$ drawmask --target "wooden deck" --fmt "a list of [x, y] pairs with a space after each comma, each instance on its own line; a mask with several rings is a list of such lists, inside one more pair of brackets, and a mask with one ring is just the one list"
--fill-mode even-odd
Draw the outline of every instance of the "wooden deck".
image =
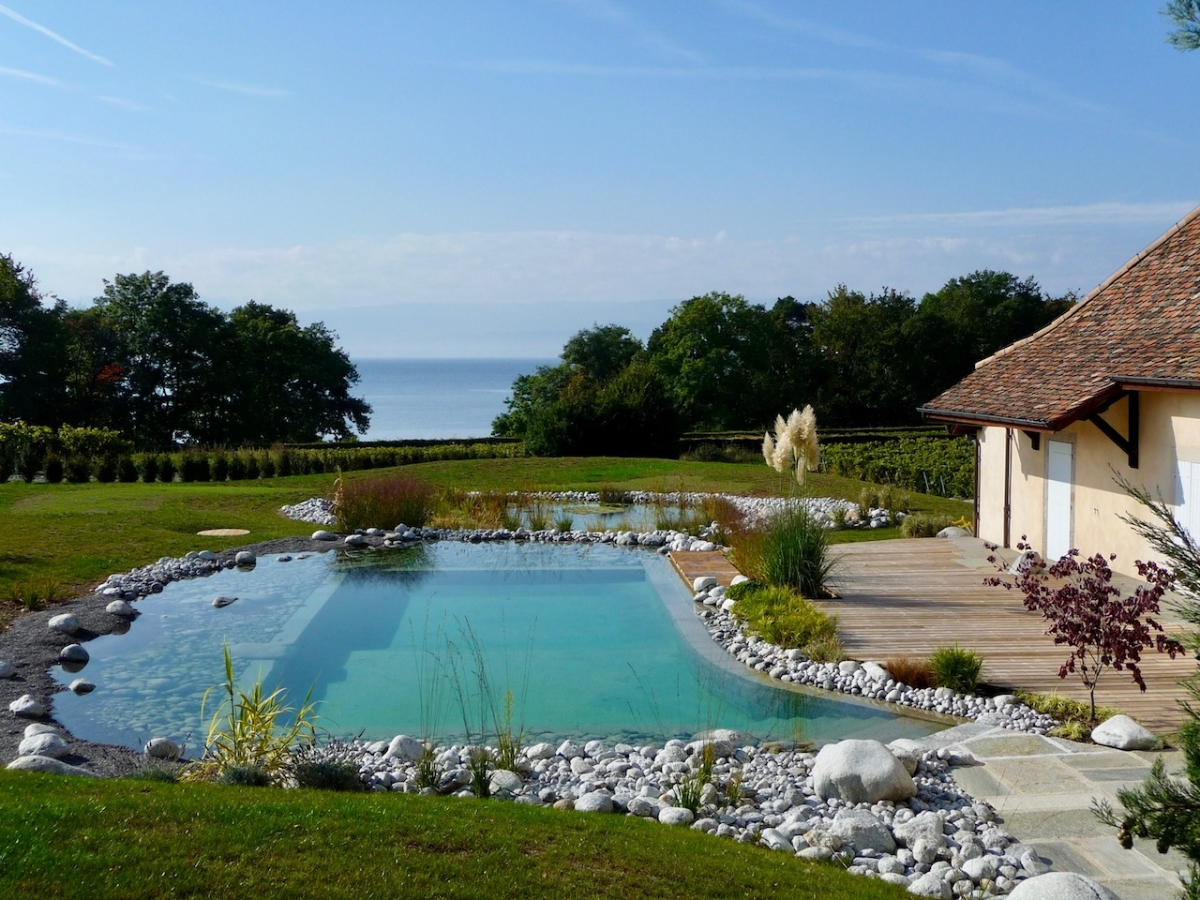
[[[841, 598], [818, 603], [826, 611], [837, 616], [844, 649], [848, 658], [883, 660], [890, 656], [927, 657], [936, 647], [955, 643], [979, 652], [985, 659], [983, 678], [991, 684], [1040, 692], [1055, 692], [1086, 701], [1087, 695], [1076, 673], [1061, 681], [1056, 674], [1069, 653], [1066, 647], [1054, 645], [1040, 616], [1024, 609], [1018, 592], [983, 585], [983, 579], [994, 573], [977, 538], [894, 540], [835, 545], [833, 553], [840, 561], [831, 584]], [[1184, 719], [1178, 702], [1186, 696], [1176, 681], [1196, 671], [1197, 661], [1189, 656], [1170, 660], [1167, 656], [1151, 652], [1144, 654], [1141, 666], [1149, 690], [1142, 694], [1126, 672], [1107, 671], [1101, 678], [1096, 703], [1118, 707], [1155, 731], [1170, 731]]]
[[708, 576], [715, 577], [720, 585], [726, 587], [730, 586], [732, 579], [740, 573], [721, 551], [683, 551], [670, 553], [669, 557], [679, 575], [690, 586], [697, 577]]

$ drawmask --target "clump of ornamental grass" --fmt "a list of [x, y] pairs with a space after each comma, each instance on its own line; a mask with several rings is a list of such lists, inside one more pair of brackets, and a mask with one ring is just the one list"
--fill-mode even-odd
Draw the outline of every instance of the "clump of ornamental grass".
[[815, 471], [821, 462], [815, 415], [810, 404], [802, 410], [794, 409], [787, 419], [780, 415], [776, 417], [774, 437], [768, 432], [764, 434], [762, 453], [767, 464], [782, 475], [788, 473], [793, 474], [798, 484], [803, 485], [806, 471]]
[[389, 475], [364, 478], [348, 481], [340, 477], [334, 482], [333, 511], [338, 530], [344, 532], [370, 527], [391, 528], [401, 523], [416, 528], [427, 524], [436, 506], [434, 488], [408, 475]]
[[[203, 755], [199, 760], [186, 766], [181, 773], [181, 780], [232, 783], [256, 784], [256, 770], [264, 774], [268, 783], [283, 785], [294, 783], [292, 747], [303, 739], [315, 740], [316, 705], [311, 702], [311, 689], [299, 707], [288, 706], [282, 688], [265, 694], [261, 681], [256, 681], [248, 694], [237, 686], [231, 654], [227, 645], [223, 648], [225, 679], [220, 688], [226, 697], [210, 720]], [[209, 688], [204, 695], [201, 706], [202, 720], [211, 692], [216, 688]]]
[[815, 599], [828, 596], [827, 583], [834, 569], [829, 529], [801, 504], [789, 507], [771, 517], [761, 529], [737, 531], [729, 535], [733, 553], [733, 560], [738, 569], [752, 578], [768, 584], [795, 588], [806, 597]]
[[950, 516], [924, 513], [914, 513], [905, 517], [900, 527], [901, 535], [906, 538], [921, 538], [934, 537], [942, 530], [954, 524], [953, 520]]
[[886, 659], [884, 666], [888, 672], [896, 681], [916, 689], [926, 688], [935, 686], [935, 682], [933, 670], [929, 660], [910, 656], [893, 656]]
[[[837, 622], [791, 588], [758, 584], [748, 582], [730, 589], [726, 594], [734, 599], [732, 614], [745, 622], [749, 630], [768, 642], [787, 649], [799, 649], [811, 658], [828, 655], [828, 643], [837, 639]], [[810, 653], [809, 649], [816, 649], [818, 654]]]
[[935, 684], [939, 687], [945, 687], [961, 694], [975, 694], [984, 663], [983, 657], [974, 651], [955, 645], [936, 648], [929, 661]]

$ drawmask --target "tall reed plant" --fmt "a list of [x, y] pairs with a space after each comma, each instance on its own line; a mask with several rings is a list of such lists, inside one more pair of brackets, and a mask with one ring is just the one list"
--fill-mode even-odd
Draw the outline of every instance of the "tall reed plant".
[[411, 527], [425, 526], [436, 508], [436, 492], [433, 487], [410, 476], [399, 475], [363, 478], [350, 481], [337, 478], [333, 500], [336, 526], [342, 532], [371, 527], [390, 528], [402, 523]]

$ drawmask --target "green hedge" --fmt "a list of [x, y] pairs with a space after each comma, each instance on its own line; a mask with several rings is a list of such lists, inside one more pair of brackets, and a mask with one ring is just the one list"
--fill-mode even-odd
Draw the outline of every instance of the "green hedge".
[[975, 447], [967, 438], [941, 438], [919, 437], [851, 444], [839, 443], [824, 443], [821, 448], [822, 472], [882, 484], [888, 484], [937, 496], [965, 498], [973, 498], [975, 485]]

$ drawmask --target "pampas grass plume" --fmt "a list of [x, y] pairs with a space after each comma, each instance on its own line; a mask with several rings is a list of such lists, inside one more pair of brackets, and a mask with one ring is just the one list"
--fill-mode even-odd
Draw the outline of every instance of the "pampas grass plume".
[[768, 466], [774, 467], [774, 458], [775, 444], [769, 432], [765, 432], [762, 448], [763, 456]]
[[787, 423], [781, 415], [776, 417], [774, 447], [771, 464], [775, 470], [781, 474], [792, 466], [793, 452]]

